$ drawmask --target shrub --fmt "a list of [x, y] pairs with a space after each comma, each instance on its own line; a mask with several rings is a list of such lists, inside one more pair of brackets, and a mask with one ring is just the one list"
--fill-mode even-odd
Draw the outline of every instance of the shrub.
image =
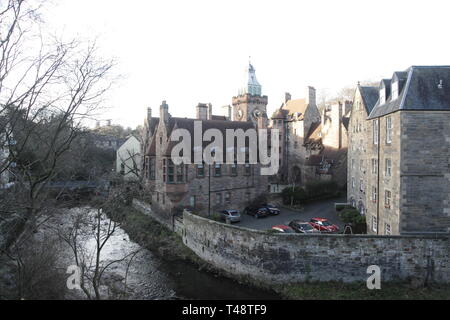
[[331, 198], [339, 195], [339, 187], [336, 182], [332, 181], [328, 181], [324, 182], [316, 182], [307, 184], [305, 188], [299, 187], [288, 187], [284, 189], [281, 194], [284, 204], [289, 205], [296, 205], [304, 203], [310, 201]]
[[354, 224], [352, 225], [360, 224], [364, 224], [366, 223], [365, 216], [361, 215], [358, 210], [354, 208], [350, 208], [348, 209], [344, 209], [339, 215], [341, 220], [345, 223]]

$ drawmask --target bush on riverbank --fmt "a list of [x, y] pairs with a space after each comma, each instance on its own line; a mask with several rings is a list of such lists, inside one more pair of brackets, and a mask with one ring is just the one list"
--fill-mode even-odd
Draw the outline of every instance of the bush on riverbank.
[[116, 210], [113, 219], [119, 222], [122, 229], [129, 235], [130, 239], [136, 242], [142, 246], [170, 260], [189, 260], [200, 265], [201, 263], [200, 259], [189, 249], [183, 244], [181, 238], [173, 232], [144, 214], [136, 210], [130, 206], [122, 206]]

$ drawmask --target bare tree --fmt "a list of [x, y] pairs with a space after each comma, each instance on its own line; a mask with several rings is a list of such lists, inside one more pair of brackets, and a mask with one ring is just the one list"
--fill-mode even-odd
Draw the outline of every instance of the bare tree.
[[[86, 119], [93, 117], [101, 105], [104, 95], [112, 84], [111, 70], [115, 62], [98, 58], [96, 43], [83, 43], [77, 40], [65, 41], [42, 33], [40, 27], [43, 22], [39, 17], [40, 3], [35, 1], [10, 0], [0, 2], [0, 132], [2, 136], [0, 150], [8, 148], [10, 152], [9, 158], [0, 162], [0, 173], [13, 168], [16, 176], [16, 185], [24, 194], [22, 207], [15, 209], [16, 213], [22, 211], [21, 218], [24, 223], [34, 222], [46, 199], [46, 186], [56, 176], [63, 165], [61, 158], [70, 149], [74, 140], [81, 131]], [[1, 195], [6, 197], [7, 190]]]
[[[27, 0], [9, 0], [0, 2], [0, 153], [4, 150], [9, 150], [8, 158], [0, 158], [0, 175], [6, 171], [12, 171], [15, 177], [14, 186], [8, 189], [0, 189], [0, 253], [4, 253], [17, 267], [18, 275], [28, 274], [39, 278], [39, 273], [24, 271], [32, 269], [32, 259], [25, 259], [24, 251], [33, 239], [33, 234], [47, 219], [48, 208], [53, 205], [54, 199], [50, 198], [48, 186], [65, 167], [64, 156], [71, 148], [75, 140], [83, 130], [85, 121], [94, 117], [101, 107], [104, 96], [113, 83], [112, 72], [114, 61], [101, 59], [98, 54], [96, 43], [73, 40], [68, 41], [42, 32], [43, 22], [39, 14], [43, 2]], [[19, 287], [23, 278], [32, 281], [28, 277], [20, 276], [18, 282]]]
[[126, 283], [128, 275], [128, 271], [132, 260], [140, 250], [133, 251], [118, 259], [102, 260], [102, 253], [105, 247], [121, 224], [108, 218], [106, 214], [108, 210], [115, 209], [116, 205], [111, 205], [116, 201], [120, 201], [120, 198], [109, 198], [103, 205], [95, 209], [87, 208], [70, 217], [71, 220], [62, 228], [55, 228], [59, 238], [69, 246], [74, 258], [75, 263], [79, 268], [81, 272], [80, 285], [81, 289], [88, 299], [95, 299], [99, 300], [105, 297], [100, 290], [104, 283], [104, 276], [107, 271], [112, 265], [128, 261], [124, 278], [124, 293], [126, 290]]

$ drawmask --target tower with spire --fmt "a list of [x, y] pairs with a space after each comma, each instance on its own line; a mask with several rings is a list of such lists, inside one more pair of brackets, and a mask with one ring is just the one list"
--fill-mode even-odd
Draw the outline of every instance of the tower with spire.
[[233, 112], [233, 121], [252, 121], [257, 125], [262, 122], [260, 118], [267, 118], [267, 109], [268, 97], [262, 95], [262, 87], [256, 77], [255, 69], [249, 60], [248, 68], [247, 66], [243, 86], [238, 91], [238, 95], [232, 98]]

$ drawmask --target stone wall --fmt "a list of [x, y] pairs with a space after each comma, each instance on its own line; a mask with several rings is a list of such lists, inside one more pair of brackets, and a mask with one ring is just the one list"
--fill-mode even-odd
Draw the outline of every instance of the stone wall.
[[308, 281], [342, 281], [346, 282], [367, 281], [367, 267], [371, 265], [380, 265], [382, 281], [397, 281], [411, 278], [423, 280], [429, 275], [435, 281], [450, 283], [450, 237], [446, 235], [440, 236], [373, 236], [274, 234], [227, 225], [210, 220], [185, 212], [183, 219], [183, 242], [201, 258], [216, 267], [235, 277], [249, 278], [254, 281], [268, 285], [275, 284]]
[[401, 150], [402, 154], [401, 171], [401, 192], [402, 196], [400, 206], [402, 214], [400, 224], [401, 232], [413, 232], [419, 230], [434, 232], [439, 231], [450, 232], [450, 112], [446, 111], [440, 112], [406, 111], [401, 113]]

